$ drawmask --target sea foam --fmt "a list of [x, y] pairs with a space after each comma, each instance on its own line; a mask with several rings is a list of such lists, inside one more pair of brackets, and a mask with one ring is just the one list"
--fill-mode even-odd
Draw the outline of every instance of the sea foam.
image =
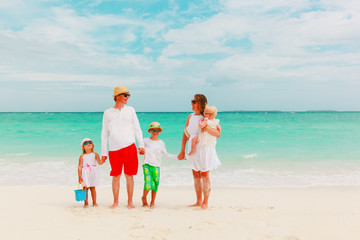
[[[300, 169], [284, 169], [272, 170], [252, 167], [248, 168], [238, 169], [225, 168], [221, 165], [219, 168], [210, 172], [211, 182], [213, 186], [228, 186], [251, 187], [290, 187], [294, 186], [333, 185], [360, 185], [360, 169], [343, 169], [342, 171], [330, 170], [320, 171], [314, 170], [306, 172]], [[65, 161], [35, 162], [22, 163], [1, 159], [0, 162], [0, 185], [43, 185], [66, 186], [76, 186], [78, 183], [77, 168], [77, 163]], [[165, 164], [161, 168], [161, 185], [165, 186], [184, 185], [193, 185], [193, 179], [191, 170], [187, 161], [180, 161], [175, 163]], [[111, 186], [110, 167], [108, 163], [98, 166], [100, 178], [100, 184], [103, 186]], [[143, 175], [140, 163], [138, 173], [135, 177], [135, 185], [140, 188], [143, 184]], [[125, 182], [124, 178], [122, 178], [121, 182]]]

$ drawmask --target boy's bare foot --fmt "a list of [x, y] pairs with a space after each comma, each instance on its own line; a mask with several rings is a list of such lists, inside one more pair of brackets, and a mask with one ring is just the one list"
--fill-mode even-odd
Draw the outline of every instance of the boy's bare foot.
[[194, 204], [186, 206], [188, 207], [198, 207], [202, 205], [202, 203], [196, 203]]
[[143, 207], [147, 207], [148, 205], [147, 200], [145, 196], [142, 196], [141, 200], [142, 199], [143, 206], [142, 204]]
[[99, 205], [97, 203], [93, 203], [93, 207], [98, 207]]
[[90, 207], [89, 206], [88, 203], [85, 203], [83, 207], [86, 208]]
[[155, 203], [153, 202], [150, 203], [150, 207], [151, 209], [155, 208]]
[[118, 207], [118, 203], [114, 203], [110, 206], [109, 207], [109, 208], [114, 209]]

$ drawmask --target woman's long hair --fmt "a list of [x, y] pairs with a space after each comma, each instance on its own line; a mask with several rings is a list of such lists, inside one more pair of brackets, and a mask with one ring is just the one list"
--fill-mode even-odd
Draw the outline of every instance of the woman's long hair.
[[207, 99], [205, 95], [201, 94], [198, 94], [194, 95], [195, 100], [199, 103], [199, 106], [201, 115], [204, 115], [205, 106], [207, 105]]

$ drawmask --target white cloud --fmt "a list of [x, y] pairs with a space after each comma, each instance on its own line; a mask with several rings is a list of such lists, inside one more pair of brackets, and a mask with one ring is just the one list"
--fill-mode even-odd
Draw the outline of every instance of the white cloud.
[[[221, 44], [221, 39], [232, 38], [239, 39], [249, 36], [254, 45], [255, 51], [257, 47], [262, 50], [270, 49], [274, 47], [278, 50], [295, 50], [300, 47], [308, 45], [325, 44], [358, 44], [360, 33], [357, 29], [360, 23], [360, 14], [350, 9], [339, 11], [322, 11], [302, 13], [300, 18], [292, 17], [281, 17], [270, 15], [252, 15], [243, 16], [241, 12], [237, 12], [233, 9], [228, 13], [220, 13], [206, 21], [194, 23], [188, 25], [182, 29], [171, 30], [165, 35], [165, 39], [173, 44], [163, 51], [165, 55], [174, 56], [184, 54], [196, 54], [218, 52], [229, 52], [228, 48]], [[292, 3], [283, 4], [287, 1], [277, 1], [274, 3], [261, 5], [265, 11], [281, 5], [287, 8], [294, 7]], [[243, 1], [235, 1], [243, 7]], [[258, 5], [254, 6], [249, 2], [248, 6], [257, 7]], [[233, 8], [233, 4], [229, 3], [229, 8]]]
[[[349, 71], [355, 74], [359, 73], [358, 67], [360, 63], [359, 54], [360, 47], [359, 43], [360, 33], [357, 29], [360, 24], [360, 14], [347, 6], [335, 1], [333, 6], [326, 5], [318, 7], [326, 9], [319, 11], [307, 11], [313, 6], [307, 1], [299, 1], [295, 3], [286, 1], [271, 1], [265, 3], [257, 1], [228, 1], [226, 5], [227, 9], [211, 18], [203, 21], [190, 24], [181, 29], [175, 29], [170, 31], [165, 35], [165, 39], [170, 42], [169, 46], [163, 50], [163, 56], [167, 57], [186, 56], [190, 57], [201, 54], [223, 53], [229, 56], [225, 58], [214, 60], [208, 78], [215, 76], [228, 78], [235, 82], [248, 81], [250, 85], [266, 87], [270, 84], [276, 84], [278, 79], [287, 79], [291, 81], [311, 82], [330, 81], [340, 84], [343, 77]], [[252, 49], [245, 53], [241, 47], [230, 47], [223, 44], [228, 39], [241, 39], [247, 36], [252, 43]], [[321, 52], [309, 52], [304, 48], [308, 46], [332, 47], [332, 50]], [[278, 15], [275, 10], [280, 10], [288, 14]], [[344, 51], [340, 46], [344, 46], [350, 49]], [[357, 77], [351, 77], [353, 84]], [[297, 16], [291, 16], [296, 12]]]
[[24, 5], [23, 0], [1, 0], [0, 3], [0, 9], [9, 9], [23, 6]]
[[[0, 83], [10, 82], [41, 82], [70, 84], [80, 86], [102, 86], [108, 88], [122, 82], [141, 89], [155, 86], [160, 91], [192, 91], [205, 89], [209, 90], [238, 91], [264, 91], [268, 88], [294, 90], [289, 86], [293, 83], [304, 89], [321, 89], [321, 83], [331, 89], [344, 85], [359, 87], [358, 82], [360, 59], [360, 33], [357, 28], [360, 24], [360, 4], [355, 1], [299, 1], [291, 2], [283, 0], [267, 1], [241, 1], [229, 0], [212, 16], [194, 18], [182, 27], [171, 28], [176, 19], [166, 18], [170, 16], [170, 10], [160, 13], [157, 17], [149, 15], [144, 19], [133, 12], [123, 12], [119, 15], [111, 14], [96, 14], [80, 15], [69, 6], [56, 7], [48, 9], [37, 17], [33, 16], [23, 29], [12, 30], [6, 27], [6, 19], [0, 19], [3, 26], [0, 30]], [[3, 1], [0, 8], [10, 7], [10, 1]], [[197, 6], [192, 6], [189, 12], [195, 11]], [[248, 45], [243, 45], [244, 38], [248, 40]], [[20, 1], [25, 6], [30, 2]], [[93, 6], [98, 6], [99, 0]]]
[[[61, 75], [62, 72], [72, 73], [76, 75], [86, 72], [107, 72], [115, 76], [119, 74], [128, 75], [135, 71], [147, 71], [152, 68], [153, 63], [144, 56], [131, 54], [124, 54], [120, 55], [107, 53], [107, 49], [114, 49], [101, 43], [109, 39], [99, 34], [99, 36], [95, 35], [96, 32], [107, 26], [128, 25], [142, 25], [149, 29], [152, 28], [149, 23], [144, 24], [139, 21], [135, 21], [121, 17], [117, 17], [113, 15], [105, 16], [96, 16], [82, 17], [76, 16], [75, 11], [59, 8], [53, 8], [54, 17], [50, 19], [39, 19], [28, 25], [22, 30], [18, 31], [4, 30], [0, 30], [0, 42], [3, 47], [0, 52], [4, 57], [0, 59], [0, 63], [13, 69], [18, 69], [19, 72], [33, 71], [44, 72], [49, 71], [57, 72]], [[121, 41], [117, 44], [120, 48], [123, 44], [136, 40], [136, 35], [129, 30], [122, 32], [120, 37], [115, 37]], [[30, 73], [29, 78], [24, 78], [24, 80], [31, 81], [35, 80]], [[4, 80], [9, 79], [8, 75], [0, 78]], [[15, 74], [13, 79], [19, 76]], [[157, 22], [155, 27], [158, 28]]]

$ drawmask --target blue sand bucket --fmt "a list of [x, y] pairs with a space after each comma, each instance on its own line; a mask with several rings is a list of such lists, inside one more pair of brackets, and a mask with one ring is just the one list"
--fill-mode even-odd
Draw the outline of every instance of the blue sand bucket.
[[78, 189], [77, 190], [73, 190], [75, 191], [75, 195], [76, 201], [85, 201], [86, 199], [86, 190], [83, 190], [83, 187], [81, 183], [81, 190], [79, 187], [80, 183], [78, 186]]

